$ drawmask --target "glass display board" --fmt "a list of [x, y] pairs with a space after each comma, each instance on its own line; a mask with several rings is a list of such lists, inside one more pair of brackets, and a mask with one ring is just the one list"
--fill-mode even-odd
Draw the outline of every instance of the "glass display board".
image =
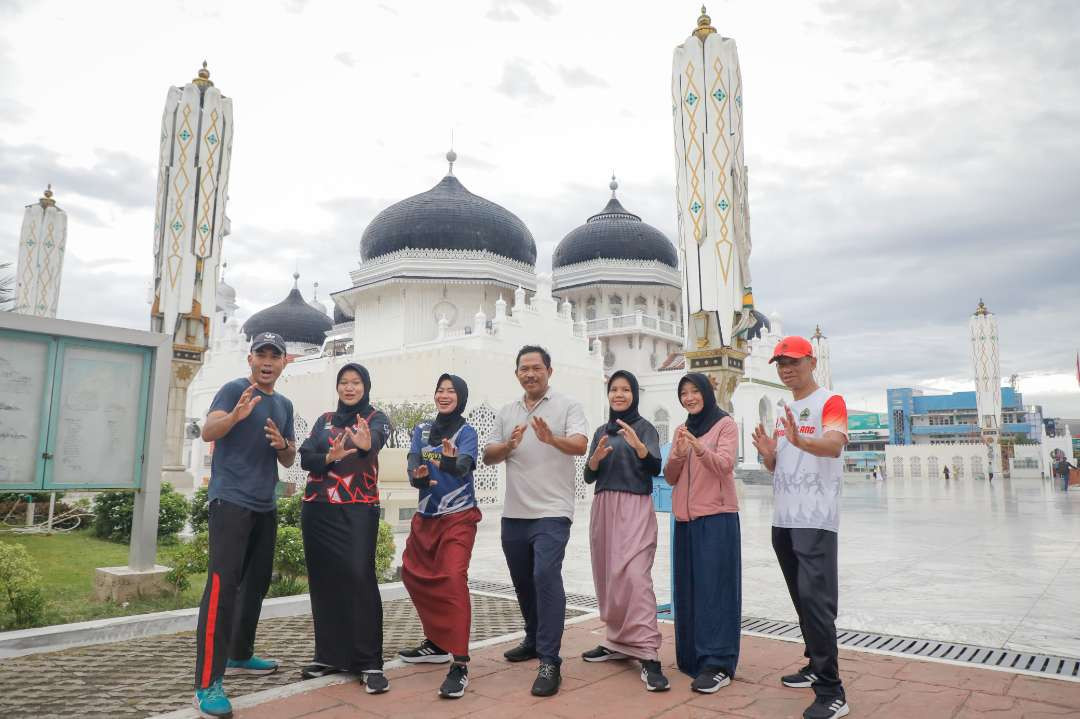
[[33, 489], [41, 486], [44, 460], [43, 422], [48, 416], [49, 391], [52, 381], [53, 342], [49, 339], [18, 333], [0, 332], [0, 489]]
[[145, 398], [149, 371], [149, 357], [141, 349], [115, 345], [92, 345], [60, 340], [57, 381], [54, 387], [52, 412], [54, 431], [49, 439], [49, 453], [52, 457], [45, 474], [45, 485], [52, 488], [104, 486], [118, 488], [138, 486], [142, 454]]

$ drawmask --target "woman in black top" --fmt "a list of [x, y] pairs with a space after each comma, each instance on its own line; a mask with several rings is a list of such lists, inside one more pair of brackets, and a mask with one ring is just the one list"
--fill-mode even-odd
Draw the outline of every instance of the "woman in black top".
[[382, 606], [375, 570], [375, 555], [379, 525], [378, 454], [392, 431], [387, 416], [370, 405], [370, 373], [361, 365], [349, 362], [338, 371], [336, 388], [339, 399], [336, 411], [320, 415], [312, 424], [310, 435], [300, 448], [301, 467], [310, 472], [304, 493], [301, 520], [315, 633], [315, 659], [301, 671], [305, 679], [346, 670], [358, 674], [368, 693], [386, 692], [390, 686], [382, 671]]
[[661, 638], [656, 619], [656, 603], [651, 574], [657, 542], [657, 526], [652, 500], [653, 477], [659, 474], [661, 466], [658, 434], [655, 428], [638, 413], [639, 389], [635, 375], [621, 370], [614, 372], [608, 382], [609, 421], [595, 431], [584, 476], [586, 482], [595, 484], [590, 523], [590, 542], [593, 574], [601, 616], [606, 625], [606, 639], [600, 646], [583, 654], [583, 659], [590, 662], [634, 658], [642, 662], [641, 678], [649, 691], [664, 691], [670, 687], [658, 661]]

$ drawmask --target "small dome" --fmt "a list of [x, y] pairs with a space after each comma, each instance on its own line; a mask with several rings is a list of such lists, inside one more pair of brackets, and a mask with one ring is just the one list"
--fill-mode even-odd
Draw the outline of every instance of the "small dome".
[[534, 267], [537, 253], [533, 235], [519, 218], [501, 206], [468, 191], [455, 176], [448, 174], [432, 189], [396, 203], [380, 212], [365, 229], [361, 242], [361, 258], [366, 260], [406, 249], [455, 250], [487, 251]]
[[553, 269], [598, 259], [656, 261], [677, 269], [678, 260], [674, 245], [662, 232], [642, 221], [640, 217], [626, 210], [613, 194], [617, 185], [613, 177], [612, 183], [613, 195], [601, 212], [589, 218], [586, 223], [574, 229], [564, 237], [555, 250], [552, 260]]
[[353, 320], [353, 317], [340, 308], [336, 303], [334, 303], [333, 310], [333, 322], [335, 325], [345, 323]]
[[325, 339], [325, 334], [332, 326], [330, 318], [324, 313], [312, 308], [295, 286], [283, 301], [254, 314], [243, 324], [243, 332], [250, 338], [262, 332], [273, 332], [282, 336], [286, 342], [304, 343], [321, 346]]

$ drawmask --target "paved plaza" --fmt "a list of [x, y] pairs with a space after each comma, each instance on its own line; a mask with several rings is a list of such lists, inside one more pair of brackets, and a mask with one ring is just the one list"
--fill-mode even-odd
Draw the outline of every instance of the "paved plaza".
[[[958, 480], [850, 480], [845, 483], [841, 514], [839, 627], [1080, 658], [1080, 492], [1066, 493], [1041, 480]], [[771, 547], [771, 486], [744, 485], [740, 496], [743, 562], [743, 614], [747, 616], [793, 621], [795, 616]], [[470, 571], [473, 579], [510, 582], [499, 544], [499, 512], [489, 509], [480, 527]], [[567, 591], [594, 595], [588, 544], [588, 509], [579, 506], [564, 567]], [[659, 603], [670, 601], [670, 577], [668, 515], [657, 514], [661, 530], [654, 575]], [[405, 535], [397, 535], [400, 555]]]
[[[354, 679], [237, 709], [237, 719], [361, 719], [365, 717], [470, 717], [498, 719], [562, 717], [568, 719], [580, 717], [702, 719], [729, 717], [772, 719], [797, 718], [812, 699], [812, 691], [782, 688], [778, 678], [802, 665], [801, 644], [744, 636], [736, 681], [711, 696], [690, 692], [689, 678], [674, 670], [672, 624], [661, 623], [664, 640], [661, 656], [673, 688], [661, 694], [644, 691], [636, 662], [585, 663], [579, 653], [596, 645], [604, 633], [598, 618], [568, 626], [563, 643], [563, 684], [557, 696], [540, 700], [528, 692], [536, 671], [536, 661], [510, 665], [500, 655], [514, 641], [474, 651], [470, 685], [462, 700], [446, 701], [435, 696], [446, 666], [399, 667], [388, 671], [392, 690], [386, 695], [368, 696]], [[841, 650], [840, 667], [853, 717], [941, 719], [1080, 717], [1080, 683], [1050, 680], [985, 669], [975, 669]]]

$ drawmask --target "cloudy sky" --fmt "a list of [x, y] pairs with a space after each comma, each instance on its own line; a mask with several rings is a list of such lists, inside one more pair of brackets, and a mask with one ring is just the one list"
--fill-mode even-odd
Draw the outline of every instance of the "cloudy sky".
[[[671, 52], [693, 29], [699, 6], [693, 2], [557, 0], [162, 2], [101, 3], [0, 0], [0, 261], [13, 260], [22, 210], [50, 181], [71, 220], [60, 317], [146, 328], [158, 129], [167, 87], [189, 81], [205, 57], [217, 86], [234, 101], [236, 129], [228, 211], [234, 232], [226, 241], [227, 280], [239, 290], [242, 316], [282, 299], [298, 266], [306, 296], [318, 280], [322, 294], [345, 287], [364, 227], [383, 206], [433, 186], [443, 174], [452, 130], [459, 161], [455, 172], [468, 188], [513, 210], [533, 230], [544, 269], [558, 240], [606, 202], [609, 174], [615, 169], [625, 205], [674, 238], [673, 161], [669, 92]], [[1075, 365], [1080, 329], [1080, 4], [1070, 1], [804, 2], [710, 2], [714, 26], [738, 42], [744, 80], [756, 299], [763, 309], [782, 313], [786, 332], [809, 334], [819, 322], [831, 339], [835, 382], [853, 406], [881, 409], [886, 386], [971, 388], [966, 322], [981, 296], [1000, 320], [1002, 375], [1018, 373], [1026, 401], [1043, 403], [1050, 415], [1080, 417]]]

